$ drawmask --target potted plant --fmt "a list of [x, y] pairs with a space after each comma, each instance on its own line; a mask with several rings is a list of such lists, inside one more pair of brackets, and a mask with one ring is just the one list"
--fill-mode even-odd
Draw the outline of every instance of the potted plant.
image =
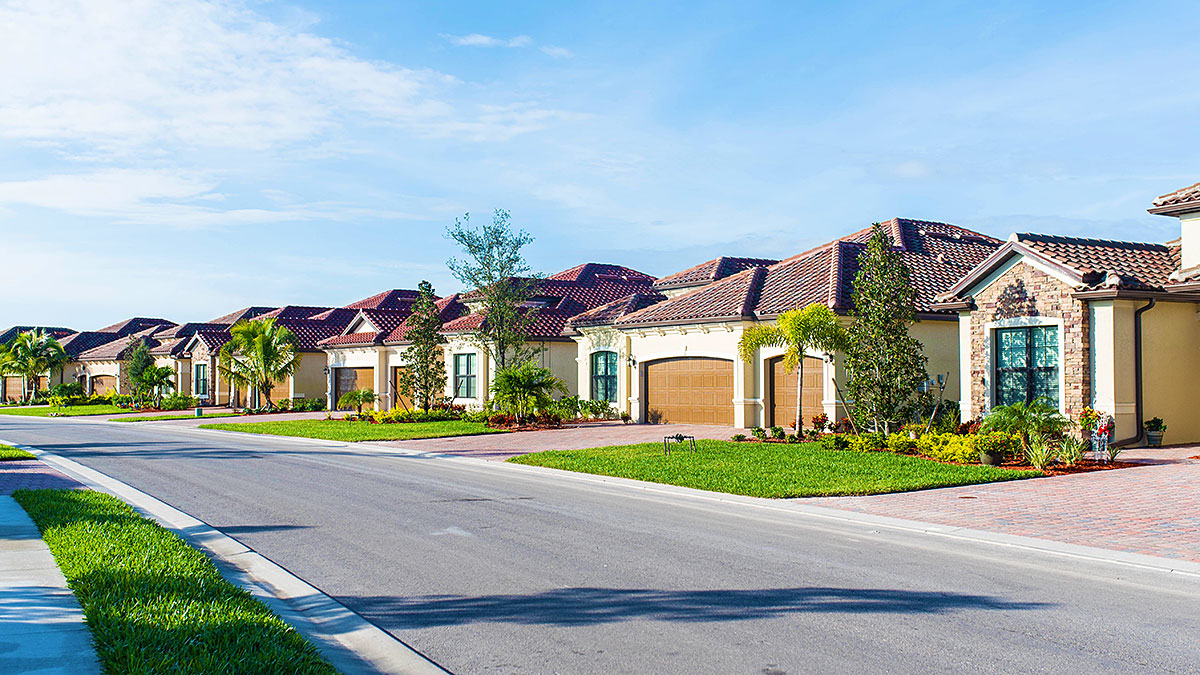
[[1163, 436], [1167, 428], [1164, 420], [1158, 416], [1144, 422], [1144, 428], [1147, 438], [1147, 445], [1150, 447], [1161, 447]]

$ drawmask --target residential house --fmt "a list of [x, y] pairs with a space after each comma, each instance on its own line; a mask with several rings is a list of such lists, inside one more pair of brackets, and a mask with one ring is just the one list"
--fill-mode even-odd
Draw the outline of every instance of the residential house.
[[202, 361], [193, 365], [191, 352], [187, 351], [191, 339], [197, 332], [206, 331], [220, 333], [238, 321], [253, 318], [278, 308], [271, 307], [246, 307], [206, 322], [191, 322], [166, 328], [154, 334], [154, 338], [159, 341], [158, 345], [150, 349], [156, 365], [171, 367], [175, 372], [175, 392], [190, 395], [208, 401], [208, 384], [216, 367]]
[[1113, 415], [1116, 423], [1113, 440], [1122, 445], [1141, 441], [1142, 421], [1156, 416], [1167, 420], [1170, 443], [1200, 441], [1200, 421], [1192, 395], [1194, 373], [1200, 369], [1200, 188], [1199, 183], [1156, 198], [1149, 212], [1181, 219], [1181, 239], [1165, 243], [1132, 242], [1028, 233], [1016, 234], [942, 296], [938, 306], [958, 312], [962, 384], [965, 416], [979, 416], [998, 405], [1044, 398], [1074, 418], [1087, 405]]
[[[598, 263], [586, 263], [536, 281], [534, 294], [527, 303], [528, 308], [536, 308], [537, 313], [530, 332], [528, 346], [538, 350], [537, 362], [563, 380], [571, 394], [580, 394], [580, 369], [576, 360], [580, 356], [575, 342], [562, 332], [572, 317], [634, 294], [653, 292], [654, 277], [622, 266]], [[449, 322], [442, 329], [448, 340], [444, 350], [447, 356], [448, 381], [446, 395], [456, 403], [478, 408], [486, 402], [495, 367], [485, 350], [471, 339], [471, 334], [482, 326], [487, 319], [476, 296], [469, 293], [459, 297], [471, 312]]]
[[[836, 420], [847, 413], [837, 391], [847, 380], [842, 356], [811, 353], [805, 357], [803, 384], [783, 369], [783, 349], [762, 349], [750, 364], [740, 358], [736, 347], [747, 327], [773, 320], [783, 312], [821, 302], [849, 321], [857, 260], [872, 232], [867, 228], [781, 261], [722, 257], [659, 280], [649, 291], [633, 294], [574, 317], [565, 328], [578, 347], [578, 380], [591, 382], [580, 390], [581, 396], [606, 399], [637, 420], [724, 425], [740, 427], [790, 425], [799, 395], [804, 421], [821, 412]], [[883, 224], [911, 273], [916, 295], [917, 320], [910, 332], [922, 343], [931, 378], [940, 374], [947, 381], [946, 399], [958, 399], [958, 332], [955, 313], [934, 306], [934, 298], [994, 252], [1002, 243], [986, 235], [945, 223], [896, 218]]]
[[[52, 336], [60, 341], [76, 331], [71, 329], [59, 327], [33, 326], [13, 326], [0, 333], [0, 345], [5, 345], [22, 333], [33, 331], [39, 331]], [[0, 402], [23, 399], [24, 395], [23, 389], [24, 383], [20, 376], [0, 377]], [[64, 368], [38, 378], [35, 388], [39, 390], [62, 383]]]
[[174, 323], [161, 319], [134, 318], [96, 332], [114, 334], [118, 337], [78, 353], [75, 376], [88, 394], [130, 393], [132, 388], [125, 362], [132, 348], [139, 342], [144, 342], [149, 349], [159, 346], [161, 342], [153, 336], [165, 328], [174, 327]]

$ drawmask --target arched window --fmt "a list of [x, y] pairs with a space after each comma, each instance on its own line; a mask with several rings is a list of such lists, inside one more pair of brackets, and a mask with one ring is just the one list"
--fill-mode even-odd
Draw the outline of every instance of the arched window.
[[596, 352], [591, 355], [591, 399], [612, 402], [617, 402], [617, 353], [609, 351], [602, 352]]

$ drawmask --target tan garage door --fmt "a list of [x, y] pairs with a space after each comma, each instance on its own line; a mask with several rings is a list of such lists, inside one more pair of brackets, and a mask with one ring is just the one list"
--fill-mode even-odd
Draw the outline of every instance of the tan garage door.
[[412, 410], [413, 406], [413, 402], [411, 397], [403, 395], [399, 386], [401, 374], [407, 369], [400, 367], [392, 367], [392, 379], [391, 383], [393, 395], [393, 408], [404, 409]]
[[[272, 402], [277, 404], [279, 401], [290, 398], [290, 378], [285, 378], [284, 380], [274, 383], [270, 391], [270, 398]], [[263, 405], [265, 405], [265, 401], [263, 401]]]
[[356, 389], [374, 389], [374, 368], [336, 368], [335, 373], [335, 388], [334, 403], [338, 402], [343, 394]]
[[712, 358], [675, 358], [647, 363], [645, 369], [645, 420], [666, 423], [685, 423], [719, 425], [733, 425], [733, 361]]
[[116, 376], [99, 375], [91, 377], [91, 385], [92, 389], [91, 393], [101, 395], [117, 391], [117, 380]]
[[[777, 425], [790, 429], [794, 423], [797, 386], [797, 372], [788, 373], [783, 366], [783, 357], [778, 357], [770, 360], [770, 375], [769, 390], [771, 394], [769, 425]], [[804, 360], [803, 384], [804, 392], [801, 402], [801, 427], [811, 429], [811, 420], [813, 416], [823, 413], [823, 360], [807, 356]]]
[[8, 401], [20, 401], [23, 397], [23, 381], [21, 377], [6, 377], [4, 380], [4, 399]]

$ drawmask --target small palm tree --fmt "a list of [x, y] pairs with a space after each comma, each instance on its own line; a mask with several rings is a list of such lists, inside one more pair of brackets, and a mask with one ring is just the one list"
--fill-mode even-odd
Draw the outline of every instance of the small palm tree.
[[296, 350], [296, 338], [288, 328], [276, 324], [275, 318], [262, 320], [243, 320], [230, 328], [231, 338], [219, 351], [218, 371], [236, 386], [250, 391], [256, 388], [263, 395], [268, 409], [273, 408], [269, 393], [275, 383], [295, 374], [302, 357]]
[[798, 433], [802, 427], [801, 412], [801, 402], [803, 391], [803, 361], [805, 353], [809, 351], [828, 353], [844, 350], [846, 343], [845, 331], [839, 323], [836, 315], [828, 306], [821, 304], [812, 304], [803, 308], [785, 312], [779, 315], [775, 325], [756, 325], [745, 330], [738, 345], [739, 354], [746, 363], [753, 363], [759, 350], [766, 347], [779, 347], [785, 349], [783, 364], [786, 371], [797, 373], [797, 393], [795, 411], [795, 427]]
[[337, 402], [337, 408], [355, 407], [357, 413], [361, 415], [363, 406], [374, 403], [377, 397], [373, 390], [368, 388], [352, 390], [341, 395]]
[[31, 399], [36, 390], [37, 378], [41, 375], [62, 367], [67, 362], [67, 355], [56, 339], [51, 335], [39, 330], [21, 332], [7, 344], [0, 348], [0, 373], [7, 375], [18, 375], [22, 377], [22, 394], [23, 400]]
[[994, 407], [983, 421], [982, 428], [986, 431], [998, 431], [1019, 436], [1023, 450], [1026, 454], [1030, 450], [1031, 442], [1036, 439], [1045, 439], [1058, 437], [1070, 428], [1071, 424], [1070, 420], [1064, 416], [1046, 398], [1039, 398], [1031, 402], [1022, 402]]
[[554, 376], [551, 370], [538, 366], [532, 361], [527, 361], [522, 364], [505, 368], [498, 371], [491, 386], [493, 399], [498, 407], [509, 411], [517, 417], [519, 421], [538, 411], [543, 410], [552, 403], [554, 393], [567, 394], [567, 387], [562, 380]]
[[140, 383], [144, 390], [153, 393], [155, 407], [161, 407], [162, 393], [164, 389], [175, 390], [175, 371], [171, 367], [150, 365], [145, 368], [141, 374]]

